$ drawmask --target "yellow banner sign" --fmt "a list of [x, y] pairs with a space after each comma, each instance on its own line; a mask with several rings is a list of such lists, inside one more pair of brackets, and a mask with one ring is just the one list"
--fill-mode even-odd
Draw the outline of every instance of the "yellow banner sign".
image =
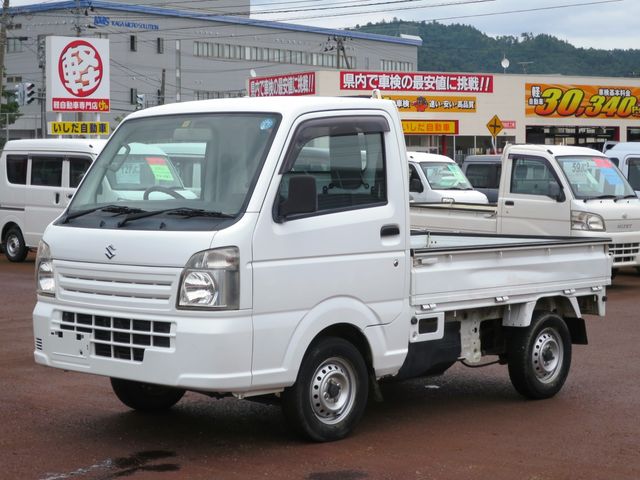
[[397, 108], [402, 112], [420, 112], [471, 113], [476, 112], [476, 97], [470, 96], [419, 96], [397, 95], [388, 95], [383, 98], [393, 100], [396, 104]]
[[602, 118], [619, 118], [640, 117], [640, 88], [636, 87], [612, 86], [597, 86], [542, 84], [527, 83], [525, 88], [526, 116]]
[[91, 135], [109, 135], [109, 122], [103, 122], [90, 121], [82, 122], [62, 121], [60, 122], [55, 121], [53, 122], [48, 122], [48, 133], [52, 135], [80, 135], [84, 134]]
[[407, 135], [453, 135], [458, 133], [458, 120], [402, 120], [403, 132]]

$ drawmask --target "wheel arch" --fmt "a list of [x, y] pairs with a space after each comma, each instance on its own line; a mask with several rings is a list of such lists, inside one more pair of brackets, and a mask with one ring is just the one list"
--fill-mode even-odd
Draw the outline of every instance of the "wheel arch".
[[559, 295], [553, 296], [541, 297], [534, 301], [513, 305], [505, 311], [502, 324], [508, 327], [529, 327], [535, 314], [534, 312], [545, 311], [554, 313], [560, 316], [564, 321], [569, 329], [572, 343], [577, 344], [588, 344], [585, 321], [582, 317], [580, 307], [578, 301], [575, 297], [570, 297]]
[[293, 384], [297, 377], [303, 358], [311, 346], [321, 338], [332, 336], [345, 339], [354, 345], [361, 354], [370, 373], [372, 372], [374, 362], [372, 353], [378, 348], [384, 349], [384, 345], [378, 345], [383, 339], [376, 335], [368, 327], [374, 325], [380, 325], [379, 317], [365, 304], [355, 299], [346, 297], [339, 297], [330, 299], [318, 305], [308, 312], [299, 324], [290, 339], [283, 363], [288, 379], [286, 383]]
[[5, 239], [5, 238], [10, 229], [14, 227], [18, 228], [22, 233], [24, 231], [23, 230], [19, 223], [16, 220], [10, 219], [2, 226], [2, 229], [0, 235], [0, 240], [3, 244]]

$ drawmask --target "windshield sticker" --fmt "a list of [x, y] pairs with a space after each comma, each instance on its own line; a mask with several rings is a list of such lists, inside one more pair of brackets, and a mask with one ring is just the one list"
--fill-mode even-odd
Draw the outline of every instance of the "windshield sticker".
[[597, 157], [593, 159], [593, 160], [596, 167], [605, 168], [612, 168], [613, 166], [609, 159], [600, 157]]
[[453, 174], [458, 183], [466, 183], [466, 179], [463, 173], [457, 164], [451, 164], [447, 166], [449, 171]]
[[274, 125], [274, 120], [270, 118], [266, 118], [261, 122], [260, 127], [259, 127], [261, 131], [263, 131], [271, 129]]
[[155, 178], [160, 181], [173, 181], [174, 178], [165, 159], [161, 157], [146, 157], [145, 159], [151, 170]]
[[123, 164], [115, 173], [115, 179], [118, 184], [140, 184], [140, 163], [132, 163], [128, 162]]

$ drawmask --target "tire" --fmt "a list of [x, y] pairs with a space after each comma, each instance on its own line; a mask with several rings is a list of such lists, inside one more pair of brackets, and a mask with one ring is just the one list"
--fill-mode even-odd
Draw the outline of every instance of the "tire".
[[19, 228], [15, 227], [11, 227], [8, 231], [4, 239], [4, 248], [7, 259], [12, 262], [20, 262], [24, 261], [28, 254], [28, 249], [25, 244], [23, 236]]
[[322, 338], [311, 345], [304, 357], [295, 384], [284, 391], [282, 397], [283, 413], [291, 427], [303, 436], [313, 441], [322, 442], [338, 440], [347, 436], [355, 427], [363, 415], [367, 403], [369, 386], [367, 368], [362, 356], [355, 346], [344, 339], [333, 337]]
[[515, 389], [522, 395], [531, 399], [541, 399], [550, 398], [560, 391], [569, 373], [571, 361], [571, 340], [570, 333], [566, 324], [560, 316], [549, 312], [535, 312], [530, 326], [525, 329], [516, 327], [510, 336], [508, 347], [508, 368], [510, 379]]
[[185, 391], [180, 389], [145, 383], [113, 378], [111, 378], [112, 389], [120, 401], [127, 406], [135, 410], [146, 411], [157, 411], [169, 409], [177, 403], [184, 395]]

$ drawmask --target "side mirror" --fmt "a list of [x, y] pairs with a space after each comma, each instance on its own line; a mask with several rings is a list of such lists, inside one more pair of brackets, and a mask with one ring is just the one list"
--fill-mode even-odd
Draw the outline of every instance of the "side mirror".
[[279, 204], [277, 218], [281, 221], [285, 220], [289, 217], [300, 214], [311, 213], [317, 211], [317, 192], [315, 178], [309, 175], [293, 175], [289, 177], [288, 194], [287, 199], [283, 201]]
[[558, 184], [558, 183], [554, 182], [549, 184], [549, 194], [548, 196], [560, 203], [565, 201], [566, 199], [563, 188]]
[[410, 180], [410, 184], [409, 187], [410, 192], [420, 193], [424, 190], [421, 182], [419, 178], [414, 178]]

